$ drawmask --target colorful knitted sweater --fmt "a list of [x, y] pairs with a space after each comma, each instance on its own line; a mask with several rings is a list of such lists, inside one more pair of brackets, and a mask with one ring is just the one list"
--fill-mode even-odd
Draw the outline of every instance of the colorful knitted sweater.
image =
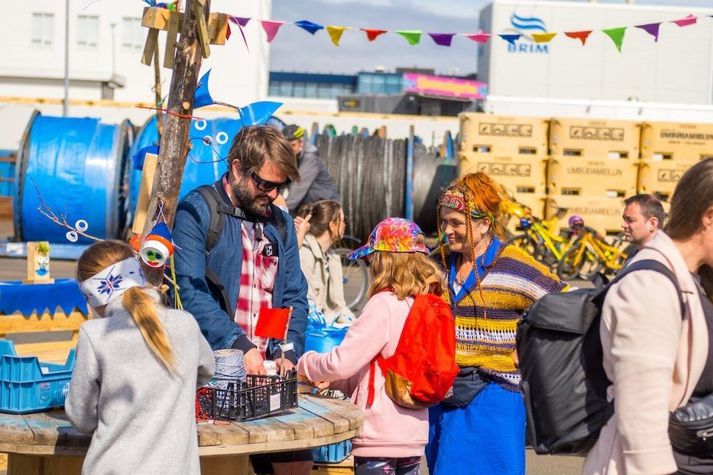
[[477, 268], [480, 278], [476, 279], [474, 269], [459, 291], [455, 293], [454, 284], [457, 255], [451, 254], [447, 256], [450, 296], [456, 322], [456, 360], [460, 367], [474, 366], [504, 388], [513, 391], [518, 391], [520, 376], [512, 357], [515, 349], [515, 337], [517, 324], [523, 313], [537, 300], [548, 293], [568, 290], [568, 286], [562, 282], [544, 266], [534, 260], [531, 256], [515, 246], [505, 245], [494, 238], [485, 253], [477, 259]]

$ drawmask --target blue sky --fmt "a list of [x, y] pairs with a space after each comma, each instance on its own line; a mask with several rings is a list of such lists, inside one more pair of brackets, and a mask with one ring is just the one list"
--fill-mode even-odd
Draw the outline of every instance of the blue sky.
[[[339, 48], [332, 45], [325, 31], [318, 32], [315, 37], [294, 26], [284, 25], [271, 46], [270, 69], [276, 71], [318, 72], [329, 73], [352, 73], [362, 70], [372, 70], [378, 66], [383, 66], [388, 70], [394, 70], [397, 66], [434, 68], [438, 73], [445, 74], [451, 73], [466, 74], [476, 72], [476, 44], [465, 38], [455, 38], [450, 48], [436, 46], [429, 37], [422, 37], [421, 44], [409, 47], [404, 39], [396, 35], [385, 35], [370, 44], [362, 32], [349, 31], [345, 32]], [[430, 32], [475, 32], [478, 28], [479, 10], [491, 0], [272, 0], [272, 19], [294, 21], [305, 19], [324, 24], [378, 28], [391, 30], [404, 29], [418, 29]], [[637, 0], [637, 4], [645, 4], [705, 7], [713, 7], [713, 0]], [[603, 0], [599, 3], [623, 3]]]

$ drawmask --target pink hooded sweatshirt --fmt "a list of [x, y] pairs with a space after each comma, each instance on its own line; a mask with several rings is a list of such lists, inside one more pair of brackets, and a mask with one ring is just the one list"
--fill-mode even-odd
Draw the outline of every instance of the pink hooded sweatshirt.
[[409, 457], [422, 455], [428, 438], [428, 409], [412, 410], [396, 405], [385, 392], [384, 385], [385, 381], [377, 364], [375, 368], [374, 401], [370, 408], [366, 407], [368, 394], [370, 362], [379, 354], [386, 358], [394, 354], [407, 316], [413, 301], [413, 297], [400, 302], [392, 292], [379, 292], [367, 302], [360, 317], [353, 323], [341, 345], [324, 354], [309, 351], [302, 356], [297, 365], [298, 372], [312, 381], [331, 381], [330, 387], [341, 390], [351, 397], [352, 402], [363, 410], [365, 416], [362, 434], [353, 439], [353, 455], [363, 457]]

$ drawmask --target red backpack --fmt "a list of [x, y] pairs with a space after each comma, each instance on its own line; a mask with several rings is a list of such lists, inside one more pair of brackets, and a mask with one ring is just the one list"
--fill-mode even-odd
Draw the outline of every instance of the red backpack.
[[459, 371], [455, 358], [455, 323], [450, 306], [435, 294], [424, 294], [416, 296], [405, 322], [395, 353], [389, 359], [379, 355], [371, 362], [369, 380], [367, 407], [372, 406], [375, 391], [374, 387], [375, 365], [377, 362], [385, 379], [385, 389], [388, 396], [398, 405], [411, 409], [422, 409], [436, 404], [443, 400], [450, 389]]

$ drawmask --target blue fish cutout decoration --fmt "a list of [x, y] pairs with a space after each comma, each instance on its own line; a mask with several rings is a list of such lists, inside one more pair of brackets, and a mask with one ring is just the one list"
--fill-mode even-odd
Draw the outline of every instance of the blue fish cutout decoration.
[[257, 125], [266, 123], [274, 113], [278, 109], [284, 104], [280, 102], [264, 101], [259, 101], [238, 109], [239, 116], [243, 126]]
[[194, 94], [193, 107], [195, 109], [205, 106], [211, 105], [215, 103], [215, 102], [211, 95], [208, 87], [210, 75], [212, 69], [210, 69], [199, 79], [198, 86], [196, 89]]

